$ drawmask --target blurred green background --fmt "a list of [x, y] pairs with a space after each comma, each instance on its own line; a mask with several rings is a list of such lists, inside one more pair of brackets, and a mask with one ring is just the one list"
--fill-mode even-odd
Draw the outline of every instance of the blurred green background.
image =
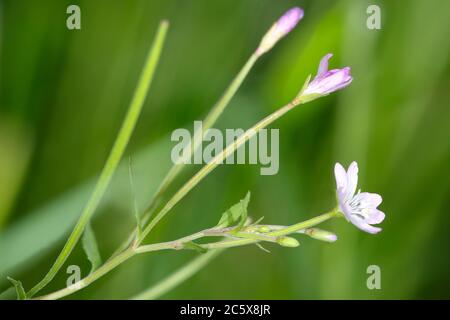
[[[295, 5], [305, 8], [305, 16], [297, 28], [258, 62], [216, 126], [220, 128], [246, 128], [295, 97], [308, 74], [315, 73], [321, 56], [332, 51], [331, 67], [351, 66], [354, 80], [349, 88], [296, 109], [271, 126], [280, 129], [280, 171], [275, 176], [261, 176], [257, 165], [220, 166], [175, 208], [152, 234], [150, 241], [170, 240], [215, 225], [221, 213], [251, 190], [250, 215], [271, 224], [292, 224], [326, 211], [334, 205], [334, 164], [337, 160], [346, 166], [354, 159], [360, 164], [360, 188], [384, 195], [381, 209], [387, 213], [382, 232], [375, 236], [363, 233], [341, 219], [322, 225], [338, 234], [339, 240], [332, 245], [300, 236], [301, 246], [294, 249], [269, 246], [270, 255], [253, 246], [228, 250], [192, 278], [161, 298], [248, 299], [307, 299], [450, 298], [449, 208], [450, 204], [450, 119], [449, 98], [450, 2], [446, 0], [376, 1], [175, 0], [159, 1], [129, 0], [62, 1], [0, 0], [0, 291], [5, 299], [15, 297], [5, 276], [21, 279], [27, 289], [38, 282], [52, 264], [79, 215], [108, 154], [125, 113], [160, 18], [169, 18], [171, 25], [159, 68], [126, 156], [133, 156], [138, 203], [143, 210], [170, 165], [171, 131], [182, 126], [192, 130], [193, 120], [201, 120], [254, 50], [263, 34], [284, 11]], [[94, 299], [127, 298], [146, 288], [196, 256], [194, 252], [163, 252], [136, 257], [70, 298]], [[127, 176], [127, 160], [122, 165], [92, 222], [104, 260], [133, 228], [132, 199]], [[55, 280], [42, 293], [65, 287], [67, 265], [78, 264], [85, 276], [90, 267], [79, 245]], [[81, 6], [82, 30], [69, 31], [66, 27], [66, 7], [72, 3]], [[368, 4], [377, 4], [381, 7], [382, 30], [369, 30], [366, 26]], [[367, 290], [367, 266], [375, 264], [381, 267], [381, 290]], [[197, 169], [198, 165], [178, 180], [178, 186]]]

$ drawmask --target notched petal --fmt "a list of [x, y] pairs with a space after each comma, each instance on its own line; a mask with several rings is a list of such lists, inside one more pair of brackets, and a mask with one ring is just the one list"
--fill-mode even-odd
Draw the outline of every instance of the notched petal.
[[347, 193], [347, 199], [352, 199], [356, 191], [358, 180], [358, 166], [357, 164], [354, 160], [350, 165], [347, 171], [347, 180], [348, 178], [347, 185], [348, 186]]
[[334, 170], [336, 183], [336, 187], [338, 191], [338, 192], [342, 192], [345, 193], [347, 188], [347, 174], [345, 170], [341, 164], [336, 162]]
[[366, 220], [367, 223], [372, 224], [378, 224], [382, 222], [385, 218], [385, 213], [379, 210], [375, 209], [371, 209]]

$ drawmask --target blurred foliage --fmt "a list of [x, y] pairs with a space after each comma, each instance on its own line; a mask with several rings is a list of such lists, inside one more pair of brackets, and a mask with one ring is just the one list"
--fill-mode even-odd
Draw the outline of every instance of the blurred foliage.
[[[315, 73], [320, 57], [332, 51], [331, 67], [351, 66], [355, 81], [344, 91], [302, 106], [274, 124], [280, 131], [280, 172], [273, 176], [260, 176], [258, 165], [221, 166], [184, 199], [153, 233], [150, 241], [169, 240], [214, 225], [224, 210], [243, 196], [247, 190], [253, 191], [248, 213], [256, 219], [264, 215], [266, 223], [291, 224], [328, 210], [334, 203], [333, 165], [337, 161], [348, 165], [351, 160], [359, 161], [361, 188], [384, 195], [381, 208], [388, 215], [378, 236], [366, 235], [341, 219], [324, 225], [339, 235], [337, 243], [328, 244], [301, 237], [301, 247], [290, 249], [272, 246], [270, 255], [253, 246], [228, 250], [202, 271], [163, 298], [263, 298], [286, 299], [319, 298], [450, 298], [449, 249], [450, 162], [449, 55], [450, 2], [446, 0], [376, 1], [175, 0], [159, 1], [131, 0], [65, 1], [0, 0], [0, 292], [10, 287], [7, 275], [21, 280], [27, 289], [36, 283], [49, 268], [85, 202], [113, 142], [131, 96], [146, 53], [160, 19], [167, 18], [172, 24], [155, 80], [127, 154], [134, 157], [138, 206], [143, 209], [170, 165], [171, 131], [182, 126], [192, 130], [193, 121], [203, 117], [258, 44], [259, 39], [282, 12], [296, 4], [305, 8], [305, 17], [297, 29], [258, 62], [216, 127], [246, 128], [291, 99], [297, 92], [308, 74]], [[197, 255], [192, 252], [162, 252], [133, 259], [71, 298], [126, 298], [143, 290]], [[125, 160], [92, 223], [102, 257], [107, 257], [134, 226], [129, 186]], [[82, 30], [70, 31], [65, 27], [67, 5], [79, 4], [82, 15]], [[373, 263], [381, 267], [382, 291], [366, 289], [366, 268]], [[367, 5], [379, 4], [382, 15], [382, 30], [366, 29]], [[67, 263], [80, 265], [85, 275], [91, 269], [80, 244]], [[63, 269], [46, 292], [65, 286], [66, 275]], [[196, 167], [177, 182], [182, 183]]]

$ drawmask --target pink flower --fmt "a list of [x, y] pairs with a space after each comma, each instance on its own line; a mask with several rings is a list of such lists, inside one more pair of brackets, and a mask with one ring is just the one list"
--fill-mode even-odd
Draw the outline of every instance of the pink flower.
[[381, 231], [383, 229], [372, 226], [372, 224], [379, 224], [384, 220], [385, 214], [376, 208], [382, 203], [382, 198], [379, 194], [358, 191], [355, 195], [358, 179], [358, 166], [356, 162], [352, 162], [346, 172], [340, 163], [336, 163], [334, 171], [335, 175], [339, 206], [339, 210], [343, 213], [346, 219], [360, 229], [371, 234], [375, 234]]
[[307, 88], [303, 91], [302, 95], [326, 95], [335, 91], [343, 88], [347, 86], [352, 82], [352, 78], [350, 74], [350, 67], [346, 67], [342, 69], [338, 69], [328, 70], [328, 61], [332, 56], [331, 52], [322, 58], [320, 63], [316, 77], [308, 84]]

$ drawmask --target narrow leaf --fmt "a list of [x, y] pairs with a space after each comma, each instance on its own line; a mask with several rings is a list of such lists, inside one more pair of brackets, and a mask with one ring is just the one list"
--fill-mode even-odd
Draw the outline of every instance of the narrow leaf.
[[245, 215], [244, 223], [247, 216], [247, 208], [250, 198], [250, 193], [249, 191], [244, 199], [243, 199], [238, 203], [229, 208], [227, 211], [223, 213], [219, 222], [216, 227], [227, 227], [232, 225], [236, 223], [241, 220], [242, 215]]
[[91, 269], [90, 273], [91, 273], [97, 269], [101, 264], [101, 257], [98, 248], [97, 242], [92, 228], [90, 223], [88, 223], [84, 232], [82, 242], [83, 248], [86, 254], [88, 259], [91, 263]]
[[17, 295], [17, 300], [26, 300], [27, 297], [21, 281], [16, 280], [10, 277], [7, 277], [7, 278], [13, 285], [16, 291]]

